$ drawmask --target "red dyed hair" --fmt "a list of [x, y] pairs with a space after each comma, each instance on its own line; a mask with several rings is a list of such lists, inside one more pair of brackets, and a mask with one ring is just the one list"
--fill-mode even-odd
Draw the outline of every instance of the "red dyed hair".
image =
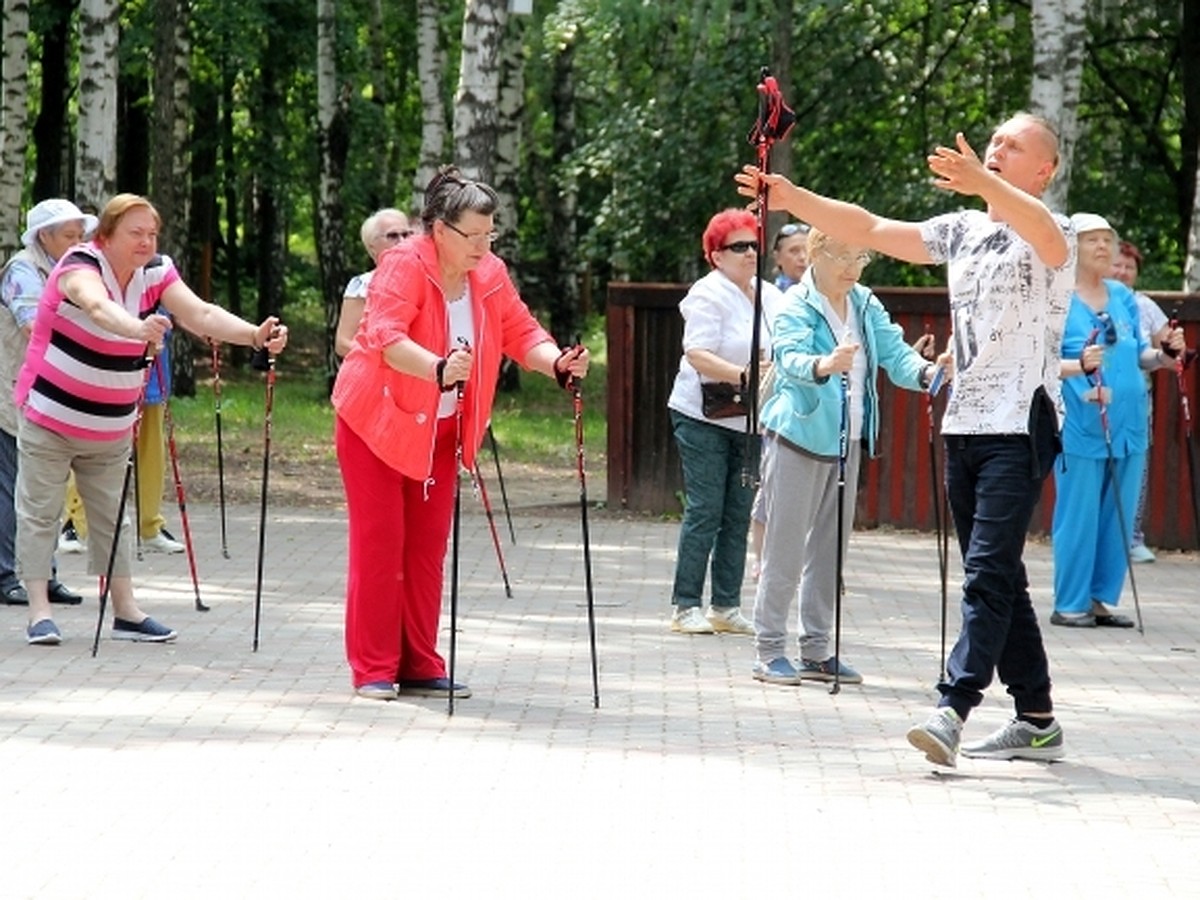
[[1119, 255], [1128, 256], [1134, 260], [1140, 273], [1142, 265], [1143, 258], [1141, 253], [1137, 246], [1127, 240], [1122, 240], [1119, 244]]
[[715, 266], [713, 254], [724, 246], [730, 234], [738, 230], [744, 229], [757, 234], [757, 220], [753, 214], [743, 209], [729, 208], [715, 214], [710, 220], [703, 234], [702, 241], [705, 258], [711, 266]]

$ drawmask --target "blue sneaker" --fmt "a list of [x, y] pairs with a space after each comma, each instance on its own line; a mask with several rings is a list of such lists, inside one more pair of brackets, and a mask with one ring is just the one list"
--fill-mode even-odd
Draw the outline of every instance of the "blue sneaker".
[[112, 638], [118, 640], [129, 640], [139, 642], [166, 642], [175, 640], [177, 632], [147, 616], [140, 622], [136, 623], [119, 618], [114, 618], [112, 634]]
[[[799, 672], [801, 678], [805, 680], [813, 680], [831, 683], [835, 680], [834, 658], [830, 657], [824, 661], [802, 660]], [[863, 680], [862, 675], [839, 659], [837, 673], [838, 679], [841, 683], [852, 684], [860, 684]]]
[[785, 657], [778, 657], [767, 662], [755, 661], [753, 668], [753, 678], [766, 683], [784, 685], [799, 685], [802, 681], [800, 674], [789, 659]]
[[33, 645], [57, 645], [61, 643], [61, 635], [55, 623], [49, 619], [42, 619], [27, 628], [26, 635], [27, 643]]

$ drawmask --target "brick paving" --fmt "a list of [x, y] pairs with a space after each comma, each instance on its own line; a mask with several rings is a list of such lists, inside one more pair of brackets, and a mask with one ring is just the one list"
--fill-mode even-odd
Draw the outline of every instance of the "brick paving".
[[[270, 514], [260, 650], [251, 652], [258, 509], [230, 510], [231, 560], [221, 558], [215, 509], [192, 508], [203, 596], [213, 611], [195, 613], [185, 557], [150, 556], [136, 568], [142, 606], [181, 632], [178, 642], [160, 647], [103, 640], [96, 660], [89, 655], [97, 602], [81, 556], [60, 557], [62, 580], [91, 594], [81, 608], [55, 608], [66, 641], [56, 649], [23, 644], [24, 610], [4, 607], [0, 641], [0, 898], [150, 897], [761, 897], [769, 895], [1025, 897], [1200, 896], [1199, 556], [1167, 553], [1136, 571], [1147, 631], [1045, 629], [1069, 758], [1057, 764], [960, 760], [957, 771], [936, 773], [902, 736], [935, 702], [940, 602], [933, 537], [885, 531], [855, 533], [848, 560], [843, 655], [867, 680], [832, 697], [824, 686], [774, 687], [752, 681], [749, 637], [670, 635], [666, 626], [677, 523], [594, 513], [590, 517], [601, 670], [601, 708], [593, 710], [578, 515], [570, 506], [514, 510], [518, 544], [503, 543], [515, 597], [505, 599], [484, 518], [464, 494], [458, 673], [475, 691], [449, 718], [444, 703], [421, 699], [384, 703], [352, 698], [341, 646], [344, 519], [339, 511], [274, 508]], [[967, 738], [981, 736], [1011, 715], [1006, 696], [997, 685], [967, 725]], [[1050, 548], [1034, 542], [1027, 556], [1039, 608], [1049, 615]]]

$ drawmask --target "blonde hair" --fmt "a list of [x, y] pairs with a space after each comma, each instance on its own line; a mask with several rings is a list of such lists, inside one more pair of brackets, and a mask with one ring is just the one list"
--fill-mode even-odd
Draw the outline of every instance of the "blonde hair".
[[149, 200], [142, 196], [130, 193], [123, 193], [115, 196], [106, 204], [100, 215], [95, 237], [101, 243], [112, 236], [122, 218], [131, 211], [139, 208], [148, 210], [154, 218], [156, 227], [162, 229], [162, 219], [157, 210]]

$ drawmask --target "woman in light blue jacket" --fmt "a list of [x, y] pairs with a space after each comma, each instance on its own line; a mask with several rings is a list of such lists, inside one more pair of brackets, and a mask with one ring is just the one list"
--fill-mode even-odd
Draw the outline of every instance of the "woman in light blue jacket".
[[[847, 446], [841, 551], [844, 559], [854, 515], [862, 443], [873, 456], [878, 432], [877, 372], [881, 367], [896, 385], [916, 391], [926, 388], [937, 368], [906, 343], [903, 333], [871, 291], [856, 281], [870, 257], [862, 248], [845, 245], [814, 229], [809, 233], [809, 268], [800, 283], [788, 290], [773, 333], [774, 391], [764, 404], [760, 420], [765, 433], [761, 488], [767, 523], [763, 565], [754, 608], [757, 660], [753, 669], [756, 680], [779, 684], [798, 684], [803, 680], [833, 681], [836, 673], [828, 642], [834, 616], [837, 586], [837, 502], [844, 401], [847, 405]], [[798, 584], [800, 589], [800, 659], [796, 664], [787, 657], [787, 621]], [[839, 660], [841, 682], [860, 683], [862, 676]]]

